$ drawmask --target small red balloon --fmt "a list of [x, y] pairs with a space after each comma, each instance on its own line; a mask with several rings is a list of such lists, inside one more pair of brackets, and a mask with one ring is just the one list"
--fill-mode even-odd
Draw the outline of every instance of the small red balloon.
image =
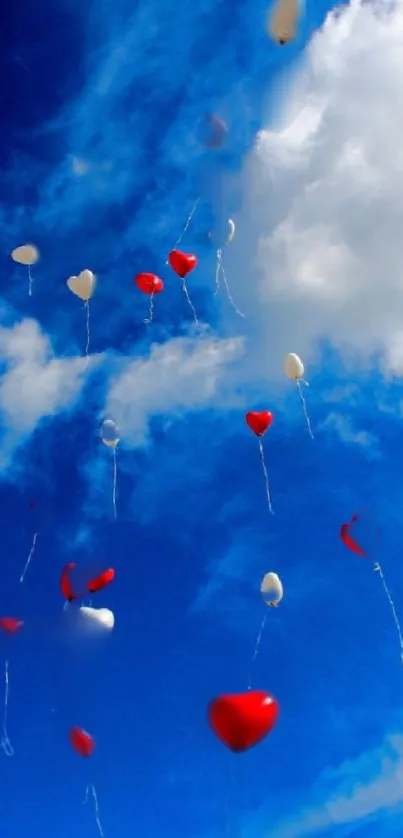
[[238, 753], [245, 751], [259, 743], [273, 728], [277, 721], [279, 714], [279, 705], [274, 697], [263, 691], [249, 691], [246, 693], [220, 696], [211, 702], [208, 709], [208, 720], [213, 731], [220, 741], [232, 751]]
[[228, 132], [225, 122], [216, 114], [208, 114], [205, 118], [205, 134], [204, 145], [208, 148], [219, 148], [221, 147]]
[[87, 584], [87, 590], [91, 593], [95, 593], [103, 589], [114, 580], [115, 576], [115, 569], [111, 568], [105, 571], [97, 577], [91, 580]]
[[76, 752], [83, 757], [87, 758], [92, 755], [95, 747], [95, 743], [91, 735], [84, 730], [78, 727], [75, 727], [70, 730], [69, 736], [71, 745]]
[[23, 621], [16, 618], [8, 617], [0, 618], [0, 628], [10, 634], [15, 634], [23, 625]]
[[140, 273], [135, 277], [135, 282], [140, 291], [144, 292], [143, 293], [151, 295], [159, 293], [164, 289], [164, 285], [162, 280], [156, 275], [152, 273]]
[[60, 586], [62, 594], [67, 601], [71, 602], [82, 597], [84, 594], [76, 594], [73, 590], [71, 583], [70, 576], [71, 572], [76, 566], [75, 562], [69, 561], [65, 566], [62, 571], [60, 579]]
[[262, 411], [260, 412], [248, 412], [245, 417], [247, 424], [252, 431], [258, 436], [263, 436], [263, 435], [271, 425], [273, 421], [273, 416], [271, 412], [267, 411]]
[[172, 250], [168, 257], [169, 262], [172, 268], [179, 277], [184, 278], [193, 270], [194, 270], [197, 264], [197, 257], [193, 254], [188, 254], [184, 253], [179, 250]]

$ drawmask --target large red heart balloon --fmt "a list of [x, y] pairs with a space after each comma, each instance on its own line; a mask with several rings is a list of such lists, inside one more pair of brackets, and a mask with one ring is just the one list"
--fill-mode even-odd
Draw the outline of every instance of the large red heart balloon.
[[258, 436], [262, 436], [271, 425], [273, 421], [273, 416], [271, 412], [267, 411], [262, 411], [260, 412], [248, 412], [245, 417], [246, 418], [246, 422], [250, 429]]
[[179, 250], [172, 250], [168, 257], [169, 262], [172, 268], [181, 278], [185, 278], [197, 265], [197, 257], [193, 254], [188, 254], [184, 253]]
[[156, 274], [144, 272], [139, 274], [135, 278], [135, 282], [137, 286], [142, 292], [147, 294], [152, 295], [159, 293], [163, 290], [164, 286], [163, 282]]
[[279, 716], [279, 706], [274, 697], [263, 691], [249, 691], [245, 693], [220, 696], [211, 702], [208, 709], [208, 719], [211, 727], [217, 737], [231, 750], [237, 753], [245, 751], [259, 743], [273, 728]]

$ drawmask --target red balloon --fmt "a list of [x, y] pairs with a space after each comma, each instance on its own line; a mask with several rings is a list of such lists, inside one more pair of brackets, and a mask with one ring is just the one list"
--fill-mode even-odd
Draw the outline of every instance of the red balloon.
[[64, 597], [68, 602], [72, 602], [77, 599], [80, 599], [83, 595], [83, 593], [76, 594], [72, 588], [70, 577], [71, 572], [76, 566], [75, 562], [69, 561], [63, 569], [61, 574], [60, 581], [61, 592]]
[[5, 631], [10, 634], [15, 634], [22, 626], [24, 621], [11, 617], [4, 617], [0, 619], [0, 627]]
[[204, 141], [204, 145], [208, 148], [219, 148], [221, 147], [228, 132], [225, 122], [216, 114], [208, 114], [205, 118], [206, 135]]
[[60, 586], [62, 594], [66, 600], [72, 602], [75, 598], [75, 596], [71, 586], [70, 579], [70, 574], [71, 570], [75, 567], [75, 562], [68, 562], [63, 569], [61, 574], [60, 581]]
[[156, 275], [152, 273], [145, 273], [147, 272], [138, 274], [135, 278], [135, 282], [140, 291], [146, 294], [153, 295], [159, 293], [164, 289], [164, 285], [162, 280]]
[[91, 593], [95, 593], [101, 590], [105, 587], [112, 582], [115, 576], [115, 570], [111, 568], [105, 571], [97, 577], [88, 582], [87, 586], [87, 590]]
[[[86, 590], [75, 592], [72, 587], [70, 575], [76, 566], [76, 562], [69, 562], [64, 568], [61, 575], [60, 582], [61, 590], [64, 597], [68, 602], [70, 602], [84, 598]], [[101, 590], [113, 581], [115, 574], [115, 570], [111, 568], [106, 570], [102, 573], [89, 581], [86, 585], [87, 592], [94, 593]]]
[[245, 751], [259, 743], [273, 728], [279, 716], [279, 705], [274, 697], [263, 691], [249, 691], [245, 693], [221, 696], [211, 702], [208, 709], [208, 718], [211, 728], [220, 741], [232, 751], [238, 753]]
[[197, 257], [193, 254], [188, 254], [184, 253], [179, 250], [172, 250], [168, 257], [169, 262], [172, 268], [179, 277], [184, 278], [193, 270], [194, 270], [197, 264]]
[[267, 411], [263, 411], [259, 412], [248, 412], [245, 417], [247, 424], [252, 431], [259, 437], [263, 435], [271, 425], [273, 421], [273, 416], [271, 412]]
[[343, 524], [340, 529], [340, 536], [344, 543], [350, 550], [363, 557], [367, 557], [367, 554], [357, 542], [349, 532], [353, 530], [354, 526], [358, 520], [358, 515], [354, 515], [349, 523]]
[[71, 745], [76, 752], [83, 757], [87, 758], [92, 755], [95, 747], [95, 743], [91, 735], [84, 730], [78, 727], [75, 727], [70, 730], [69, 736]]

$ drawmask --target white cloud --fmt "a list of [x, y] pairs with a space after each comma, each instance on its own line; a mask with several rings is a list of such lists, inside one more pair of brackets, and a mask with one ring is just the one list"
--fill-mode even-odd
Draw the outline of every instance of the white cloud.
[[[175, 338], [164, 343], [152, 345], [147, 356], [137, 358], [125, 357], [116, 360], [103, 415], [113, 418], [119, 428], [121, 443], [118, 450], [117, 469], [117, 516], [122, 521], [122, 512], [120, 508], [120, 486], [121, 472], [129, 470], [132, 478], [133, 462], [124, 455], [129, 448], [139, 448], [148, 445], [150, 421], [157, 416], [167, 431], [172, 423], [182, 421], [185, 414], [198, 410], [238, 407], [242, 398], [237, 392], [234, 383], [238, 372], [237, 363], [244, 353], [244, 343], [242, 338], [222, 340], [200, 335], [194, 338], [189, 337]], [[95, 455], [82, 462], [82, 474], [88, 486], [86, 509], [87, 519], [93, 520], [106, 514], [113, 515], [112, 498], [113, 468], [112, 452], [99, 444]], [[147, 472], [141, 482], [142, 516], [145, 521], [148, 515], [154, 515], [152, 504], [144, 504], [144, 497], [155, 494], [155, 481]], [[91, 536], [91, 525], [85, 525], [78, 533], [76, 544], [86, 543]], [[182, 451], [175, 454], [176, 467], [182, 460]]]
[[208, 406], [225, 387], [225, 376], [231, 363], [239, 358], [243, 351], [243, 339], [218, 340], [198, 337], [173, 339], [164, 344], [151, 346], [149, 357], [129, 361], [125, 364], [124, 371], [112, 383], [105, 411], [113, 417], [121, 431], [125, 445], [141, 445], [146, 441], [149, 418], [153, 416], [180, 417], [182, 412]]
[[[402, 274], [403, 180], [403, 152], [402, 148], [403, 100], [400, 87], [403, 74], [403, 5], [376, 0], [370, 3], [355, 1], [331, 14], [310, 44], [297, 71], [281, 86], [280, 119], [259, 137], [259, 151], [255, 150], [247, 165], [245, 211], [237, 226], [238, 237], [229, 256], [231, 274], [239, 279], [240, 307], [249, 307], [255, 336], [258, 331], [264, 343], [263, 352], [254, 355], [254, 364], [261, 356], [268, 371], [281, 373], [282, 354], [294, 350], [305, 358], [313, 357], [319, 341], [326, 338], [344, 354], [344, 360], [370, 364], [378, 352], [383, 370], [403, 374], [403, 281]], [[252, 313], [250, 283], [244, 283], [252, 263], [260, 275], [256, 286], [260, 301]]]
[[353, 427], [351, 419], [336, 412], [331, 412], [320, 427], [325, 430], [330, 430], [337, 434], [341, 440], [347, 444], [351, 444], [358, 445], [364, 448], [372, 450], [372, 454], [376, 452], [372, 449], [376, 448], [378, 441], [374, 435], [364, 430], [358, 430]]
[[[359, 758], [346, 761], [335, 770], [328, 770], [321, 775], [311, 792], [311, 798], [320, 799], [320, 803], [293, 811], [280, 821], [270, 825], [270, 831], [266, 832], [262, 822], [262, 813], [259, 814], [260, 826], [259, 832], [263, 837], [275, 834], [277, 838], [302, 838], [327, 834], [329, 829], [338, 826], [357, 823], [375, 815], [380, 815], [393, 808], [398, 813], [403, 802], [403, 735], [392, 735], [386, 739], [378, 749], [364, 752]], [[250, 825], [243, 834], [249, 834]]]
[[41, 331], [36, 321], [26, 319], [11, 328], [0, 328], [0, 353], [5, 369], [0, 378], [0, 419], [5, 427], [0, 453], [0, 464], [3, 468], [9, 460], [15, 448], [29, 436], [44, 417], [49, 417], [74, 404], [80, 392], [83, 381], [84, 363], [83, 358], [73, 358], [59, 359], [53, 357], [49, 340]]

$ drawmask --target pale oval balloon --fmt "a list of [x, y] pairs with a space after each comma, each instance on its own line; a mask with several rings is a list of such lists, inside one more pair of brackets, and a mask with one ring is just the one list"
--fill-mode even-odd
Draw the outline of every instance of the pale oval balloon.
[[87, 302], [91, 299], [95, 290], [96, 278], [92, 271], [85, 269], [77, 276], [71, 276], [67, 281], [67, 285], [70, 291], [84, 301]]
[[284, 370], [286, 377], [293, 380], [297, 380], [301, 379], [304, 374], [304, 365], [300, 358], [296, 353], [290, 353], [285, 356], [284, 362]]
[[25, 244], [14, 249], [11, 253], [11, 257], [15, 262], [25, 266], [31, 266], [35, 264], [39, 259], [39, 252], [35, 245], [31, 244]]
[[280, 579], [277, 574], [273, 572], [268, 572], [263, 578], [260, 589], [261, 593], [266, 604], [276, 608], [283, 597], [283, 587]]
[[268, 28], [269, 33], [275, 42], [280, 45], [285, 45], [294, 39], [297, 33], [297, 27], [301, 12], [301, 0], [277, 0], [269, 15]]
[[218, 220], [215, 227], [208, 235], [211, 242], [218, 248], [222, 249], [233, 240], [236, 230], [235, 223], [231, 218]]
[[86, 606], [80, 606], [80, 613], [95, 627], [104, 628], [111, 631], [113, 629], [115, 620], [113, 612], [106, 608], [101, 608], [97, 609]]
[[102, 442], [107, 446], [115, 448], [120, 440], [119, 432], [116, 423], [111, 419], [107, 419], [102, 422], [100, 434]]

